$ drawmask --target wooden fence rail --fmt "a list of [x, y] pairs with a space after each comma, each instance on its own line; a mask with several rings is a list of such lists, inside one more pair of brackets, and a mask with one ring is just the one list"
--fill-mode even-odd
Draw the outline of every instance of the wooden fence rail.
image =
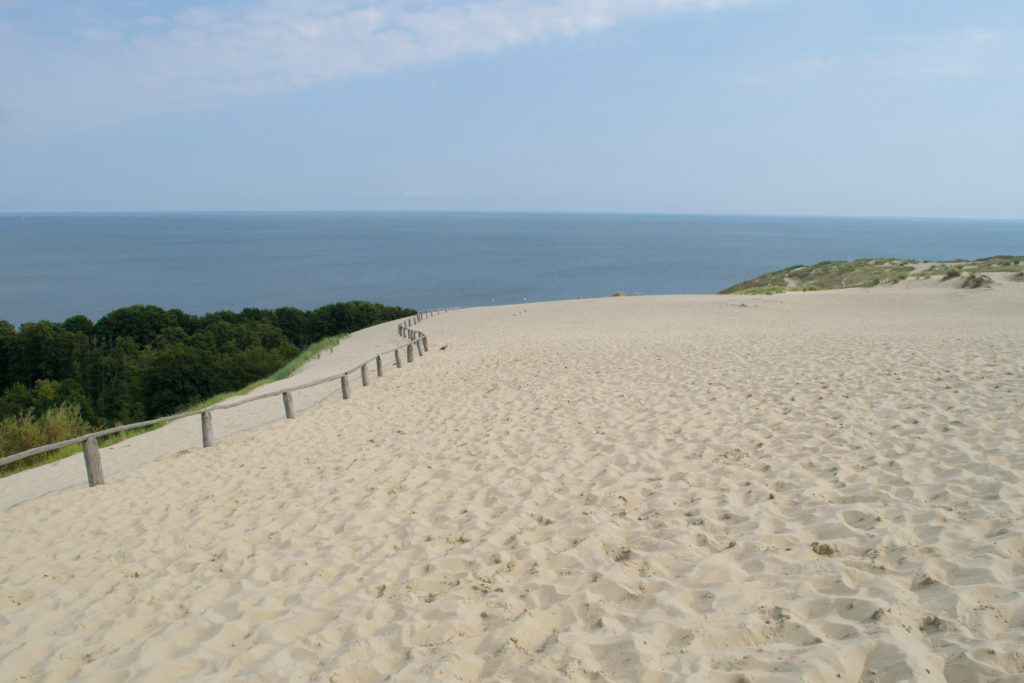
[[98, 440], [103, 437], [134, 429], [142, 428], [199, 415], [201, 419], [202, 442], [204, 448], [214, 444], [212, 411], [234, 408], [252, 402], [278, 396], [282, 398], [286, 419], [295, 419], [295, 414], [292, 393], [340, 379], [343, 399], [350, 399], [349, 374], [359, 371], [363, 387], [370, 385], [368, 366], [374, 362], [378, 378], [383, 376], [383, 355], [393, 351], [397, 368], [403, 368], [401, 352], [404, 348], [407, 362], [412, 363], [414, 358], [414, 347], [420, 356], [427, 350], [427, 335], [411, 327], [427, 318], [452, 309], [435, 309], [418, 313], [401, 321], [398, 326], [399, 335], [405, 337], [411, 341], [379, 353], [374, 357], [349, 369], [345, 372], [285, 389], [249, 397], [232, 402], [125, 425], [120, 425], [73, 438], [29, 449], [0, 459], [0, 467], [37, 455], [82, 443], [89, 487], [104, 483]]

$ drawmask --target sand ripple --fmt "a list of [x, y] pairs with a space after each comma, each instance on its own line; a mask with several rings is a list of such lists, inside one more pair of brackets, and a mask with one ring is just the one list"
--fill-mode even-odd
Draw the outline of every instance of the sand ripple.
[[190, 448], [110, 479], [108, 486], [60, 491], [5, 512], [0, 563], [0, 668], [5, 679], [163, 680], [190, 677], [261, 680], [681, 680], [1023, 680], [1024, 672], [1024, 365], [1020, 351], [1024, 298], [1008, 289], [980, 293], [865, 292], [761, 298], [646, 297], [459, 311], [424, 322], [432, 353], [346, 400], [326, 399], [292, 419], [235, 435], [208, 449]]

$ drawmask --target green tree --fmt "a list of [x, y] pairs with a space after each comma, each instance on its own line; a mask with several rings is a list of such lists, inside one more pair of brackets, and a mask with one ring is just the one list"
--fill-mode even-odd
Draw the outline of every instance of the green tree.
[[197, 402], [215, 393], [216, 371], [213, 353], [208, 350], [178, 344], [155, 352], [140, 376], [141, 398], [148, 418], [171, 414], [190, 403]]
[[141, 347], [148, 345], [167, 327], [180, 326], [178, 321], [174, 315], [156, 306], [148, 305], [132, 305], [112, 312], [100, 319], [95, 326], [95, 334], [108, 344], [113, 344], [117, 339], [130, 338]]

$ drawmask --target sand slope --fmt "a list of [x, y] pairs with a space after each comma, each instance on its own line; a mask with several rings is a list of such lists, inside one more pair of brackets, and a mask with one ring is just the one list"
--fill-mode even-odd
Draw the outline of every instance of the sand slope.
[[[388, 322], [358, 331], [343, 338], [338, 345], [325, 351], [299, 368], [288, 378], [258, 387], [251, 395], [269, 394], [342, 373], [374, 357], [377, 353], [408, 342], [397, 334], [397, 322]], [[117, 477], [124, 472], [146, 464], [156, 458], [188, 448], [200, 448], [202, 443], [200, 417], [194, 416], [170, 423], [158, 429], [103, 449], [102, 456], [105, 478]], [[82, 456], [73, 456], [60, 461], [19, 473], [16, 485], [5, 485], [0, 480], [0, 511], [55, 491], [80, 487], [87, 481]], [[216, 410], [212, 412], [215, 440], [281, 421], [284, 417], [283, 403], [279, 396], [247, 404], [225, 411]], [[322, 401], [337, 396], [339, 384], [325, 384], [295, 393], [293, 399], [296, 410], [308, 409]], [[360, 385], [360, 377], [358, 372], [350, 378], [353, 387]], [[385, 357], [386, 367], [394, 367], [393, 354]], [[233, 403], [238, 398], [231, 398], [221, 403]]]
[[458, 311], [425, 321], [432, 352], [344, 402], [330, 395], [292, 419], [242, 431], [208, 450], [190, 446], [108, 479], [107, 487], [64, 489], [6, 510], [0, 540], [0, 678], [43, 680], [168, 680], [186, 677], [261, 680], [603, 680], [930, 681], [1023, 680], [1024, 672], [1024, 286], [990, 290], [885, 289], [763, 297], [628, 297]]

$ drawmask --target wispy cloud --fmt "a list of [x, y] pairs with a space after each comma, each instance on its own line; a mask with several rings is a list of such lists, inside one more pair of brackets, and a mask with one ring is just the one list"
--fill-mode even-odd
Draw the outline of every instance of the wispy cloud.
[[891, 76], [914, 78], [970, 78], [991, 75], [1006, 67], [1005, 50], [1009, 42], [1001, 32], [977, 28], [964, 29], [930, 34], [902, 33], [877, 36], [854, 48], [837, 48], [836, 54], [809, 54], [775, 65], [770, 63], [755, 65], [740, 77], [741, 81], [767, 84], [865, 76], [872, 78]]
[[0, 69], [6, 106], [29, 120], [104, 120], [113, 112], [129, 115], [172, 107], [192, 107], [239, 95], [286, 91], [323, 81], [384, 72], [412, 63], [442, 60], [468, 53], [491, 52], [512, 46], [598, 31], [635, 17], [692, 10], [712, 10], [755, 0], [503, 0], [492, 2], [463, 2], [448, 0], [389, 0], [382, 2], [339, 0], [264, 0], [255, 4], [196, 5], [172, 14], [160, 14], [158, 3], [142, 4], [116, 16], [98, 15], [79, 8], [41, 18], [15, 6], [6, 22], [8, 35], [0, 49]]
[[998, 67], [997, 55], [1004, 42], [1004, 36], [999, 32], [973, 27], [936, 34], [901, 34], [881, 36], [877, 41], [889, 47], [886, 54], [875, 59], [874, 63], [898, 74], [957, 77], [976, 77], [988, 74]]

